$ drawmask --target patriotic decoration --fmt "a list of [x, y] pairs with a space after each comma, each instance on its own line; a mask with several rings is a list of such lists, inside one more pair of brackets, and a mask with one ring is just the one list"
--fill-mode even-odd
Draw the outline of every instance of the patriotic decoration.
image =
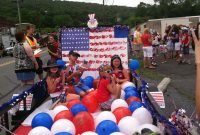
[[165, 108], [165, 102], [163, 94], [163, 92], [150, 92], [150, 94], [156, 102], [160, 107], [161, 108]]
[[124, 67], [127, 68], [128, 61], [127, 46], [128, 29], [127, 27], [123, 27], [119, 26], [121, 27], [103, 27], [95, 29], [92, 30], [84, 27], [80, 28], [63, 28], [61, 31], [61, 37], [62, 53], [62, 57], [64, 61], [68, 61], [68, 54], [70, 50], [73, 50], [79, 53], [81, 56], [78, 60], [78, 64], [83, 64], [85, 60], [86, 61], [91, 65], [87, 72], [84, 72], [82, 79], [86, 76], [90, 75], [96, 78], [97, 77], [99, 76], [97, 70], [98, 67], [103, 64], [110, 64], [111, 58], [114, 54], [116, 54], [120, 56]]
[[95, 18], [95, 14], [89, 14], [88, 16], [90, 20], [88, 21], [87, 26], [91, 29], [93, 29], [97, 27], [98, 25], [98, 23], [96, 19]]

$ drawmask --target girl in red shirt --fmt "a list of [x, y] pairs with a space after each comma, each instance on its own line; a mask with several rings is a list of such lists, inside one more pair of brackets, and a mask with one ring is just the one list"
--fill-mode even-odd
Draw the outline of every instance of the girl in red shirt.
[[98, 101], [99, 101], [100, 105], [102, 110], [109, 110], [111, 109], [111, 105], [112, 103], [115, 99], [120, 97], [121, 93], [121, 88], [117, 86], [119, 84], [116, 84], [116, 76], [114, 75], [112, 75], [112, 67], [108, 65], [103, 65], [99, 67], [100, 80], [99, 83], [97, 90], [96, 96]]

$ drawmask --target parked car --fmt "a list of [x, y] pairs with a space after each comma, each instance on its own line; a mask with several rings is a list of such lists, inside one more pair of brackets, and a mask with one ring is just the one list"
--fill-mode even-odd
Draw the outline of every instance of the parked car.
[[5, 54], [11, 56], [13, 56], [13, 53], [14, 47], [7, 47], [9, 48], [5, 48], [4, 51]]

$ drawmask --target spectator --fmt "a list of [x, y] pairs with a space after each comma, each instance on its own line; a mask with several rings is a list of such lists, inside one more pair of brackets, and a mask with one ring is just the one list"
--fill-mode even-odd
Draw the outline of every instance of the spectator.
[[197, 68], [196, 79], [196, 95], [195, 93], [196, 97], [196, 107], [198, 116], [200, 116], [200, 97], [199, 99], [200, 95], [200, 82], [199, 84], [200, 80], [200, 23], [198, 23], [197, 26], [197, 31], [195, 35], [195, 33], [192, 29], [192, 36], [194, 40], [195, 46], [195, 60]]
[[31, 48], [28, 44], [29, 43], [25, 42], [26, 39], [23, 32], [19, 32], [15, 34], [15, 37], [17, 41], [17, 45], [15, 45], [14, 49], [15, 67], [15, 71], [18, 81], [19, 79], [22, 83], [22, 85], [30, 84], [34, 84], [35, 73], [35, 69], [38, 69], [38, 65], [36, 60], [33, 54], [33, 52]]
[[108, 65], [103, 65], [99, 67], [100, 80], [99, 83], [97, 90], [96, 97], [97, 95], [97, 99], [99, 102], [102, 110], [109, 110], [111, 109], [111, 105], [113, 101], [117, 98], [119, 98], [121, 94], [121, 90], [119, 89], [117, 89], [116, 79], [115, 74], [113, 77], [112, 72], [112, 67]]
[[15, 46], [15, 43], [12, 39], [10, 42], [10, 46], [13, 47]]
[[3, 53], [4, 47], [2, 43], [0, 43], [0, 57], [3, 57]]
[[59, 44], [56, 40], [54, 35], [49, 35], [48, 39], [48, 43], [47, 48], [48, 46], [48, 51], [51, 57], [51, 60], [55, 61], [62, 58], [61, 57], [61, 56], [59, 52]]
[[150, 33], [148, 28], [147, 28], [144, 30], [144, 34], [142, 36], [143, 49], [144, 59], [144, 68], [146, 68], [155, 69], [155, 68], [151, 63], [151, 59], [153, 56], [152, 40], [152, 37]]
[[192, 41], [191, 37], [188, 33], [188, 30], [184, 30], [183, 32], [182, 41], [183, 46], [182, 44], [183, 49], [183, 53], [182, 60], [180, 60], [180, 63], [184, 63], [191, 64], [189, 57], [189, 46], [191, 45], [191, 41]]
[[[39, 48], [39, 46], [37, 42], [37, 41], [33, 36], [35, 29], [34, 25], [28, 25], [26, 29], [27, 33], [26, 36], [26, 40], [28, 44], [29, 44], [33, 51], [34, 51]], [[38, 74], [39, 79], [42, 80], [43, 78], [43, 71], [42, 67], [43, 63], [41, 59], [40, 58], [40, 53], [36, 53], [38, 54], [35, 54], [35, 57], [39, 66], [40, 67], [36, 70], [36, 74]]]
[[163, 57], [163, 59], [161, 63], [166, 63], [167, 61], [167, 48], [166, 43], [165, 45], [163, 40], [161, 40], [160, 45], [160, 51]]
[[136, 26], [136, 31], [134, 33], [134, 39], [133, 43], [135, 56], [138, 57], [139, 57], [142, 50], [142, 46], [141, 35], [142, 37], [141, 31], [141, 27], [140, 26]]

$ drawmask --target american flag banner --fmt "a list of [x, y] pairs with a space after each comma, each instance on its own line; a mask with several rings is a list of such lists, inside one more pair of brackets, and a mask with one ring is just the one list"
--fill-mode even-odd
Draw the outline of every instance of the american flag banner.
[[70, 50], [73, 50], [77, 52], [82, 56], [79, 58], [77, 63], [81, 65], [82, 64], [86, 61], [90, 64], [91, 64], [90, 68], [86, 71], [84, 73], [82, 77], [83, 78], [89, 75], [95, 77], [93, 78], [97, 78], [99, 75], [97, 69], [100, 65], [105, 64], [110, 64], [111, 58], [115, 53], [121, 57], [124, 68], [127, 68], [128, 62], [128, 47], [127, 43], [128, 31], [129, 31], [128, 27], [125, 27], [117, 26], [115, 27], [100, 27], [96, 29], [92, 30], [85, 27], [75, 28], [63, 28], [62, 27], [60, 36], [62, 49], [62, 57], [64, 61], [68, 61], [68, 54]]

